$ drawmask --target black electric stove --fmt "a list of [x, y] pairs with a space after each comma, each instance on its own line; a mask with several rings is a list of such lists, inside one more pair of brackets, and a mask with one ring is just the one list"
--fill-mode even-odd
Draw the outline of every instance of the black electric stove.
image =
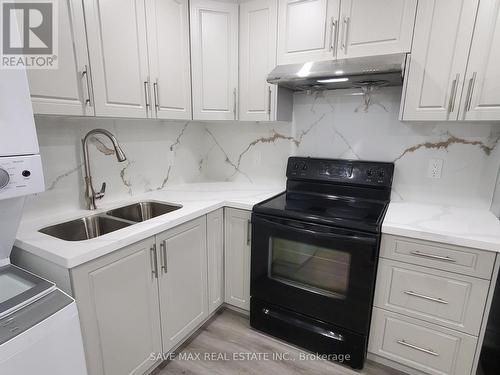
[[286, 192], [260, 203], [254, 207], [252, 217], [251, 290], [251, 323], [253, 327], [315, 352], [328, 355], [329, 359], [344, 362], [354, 368], [362, 368], [366, 353], [380, 240], [381, 225], [389, 202], [394, 167], [392, 163], [292, 157], [288, 160]]

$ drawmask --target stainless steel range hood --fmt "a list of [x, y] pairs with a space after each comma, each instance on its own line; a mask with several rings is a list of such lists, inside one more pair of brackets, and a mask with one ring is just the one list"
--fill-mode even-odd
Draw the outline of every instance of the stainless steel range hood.
[[402, 85], [404, 67], [406, 60], [406, 54], [392, 54], [390, 55], [384, 55], [328, 61], [313, 62], [309, 62], [301, 64], [283, 65], [278, 66], [268, 75], [267, 82], [290, 89], [294, 91], [308, 91], [329, 90], [371, 86], [395, 86]]

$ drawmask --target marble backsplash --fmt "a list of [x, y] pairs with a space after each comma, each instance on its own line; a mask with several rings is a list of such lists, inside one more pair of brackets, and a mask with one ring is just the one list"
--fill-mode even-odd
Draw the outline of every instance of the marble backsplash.
[[[104, 180], [108, 183], [105, 201], [110, 201], [164, 187], [169, 184], [203, 181], [242, 181], [259, 184], [284, 179], [287, 158], [291, 155], [388, 161], [395, 162], [396, 168], [392, 199], [455, 204], [464, 206], [490, 207], [500, 163], [499, 141], [500, 137], [500, 123], [405, 123], [398, 120], [401, 92], [401, 88], [383, 88], [366, 96], [358, 90], [342, 90], [319, 93], [295, 95], [293, 123], [212, 122], [208, 123], [143, 120], [52, 117], [37, 117], [36, 122], [47, 188], [46, 192], [28, 199], [25, 211], [26, 216], [64, 209], [84, 208], [81, 139], [89, 130], [99, 127], [107, 129], [116, 135], [129, 159], [123, 163], [117, 162], [107, 140], [98, 136], [93, 140], [90, 148], [93, 178], [96, 190]], [[431, 158], [443, 159], [442, 179], [427, 178], [428, 163]]]
[[[284, 178], [286, 160], [289, 154], [304, 156], [373, 160], [395, 162], [395, 171], [392, 199], [439, 203], [490, 208], [500, 162], [500, 151], [498, 145], [500, 137], [500, 123], [474, 123], [456, 122], [452, 123], [402, 122], [398, 120], [401, 92], [399, 86], [376, 90], [369, 95], [364, 95], [358, 90], [340, 90], [309, 94], [295, 94], [293, 124], [264, 124], [242, 125], [238, 123], [212, 124], [207, 125], [209, 151], [205, 159], [205, 168], [209, 176], [223, 179], [257, 182], [270, 178]], [[427, 178], [429, 162], [433, 158], [443, 160], [442, 178], [438, 179]]]

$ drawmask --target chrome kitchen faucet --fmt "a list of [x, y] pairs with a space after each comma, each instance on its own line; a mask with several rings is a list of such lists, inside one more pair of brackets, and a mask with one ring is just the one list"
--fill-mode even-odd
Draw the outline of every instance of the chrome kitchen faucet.
[[82, 141], [84, 162], [86, 191], [85, 195], [87, 202], [88, 210], [96, 210], [96, 200], [104, 198], [106, 187], [106, 182], [103, 183], [100, 191], [96, 193], [93, 187], [92, 176], [90, 170], [88, 143], [88, 141], [92, 135], [101, 134], [109, 138], [113, 145], [118, 162], [125, 162], [126, 157], [115, 136], [105, 129], [93, 129], [86, 134]]

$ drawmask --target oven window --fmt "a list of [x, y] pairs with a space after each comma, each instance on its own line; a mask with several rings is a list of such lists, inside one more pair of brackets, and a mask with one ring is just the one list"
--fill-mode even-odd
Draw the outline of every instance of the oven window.
[[345, 252], [295, 241], [272, 237], [270, 240], [269, 277], [278, 281], [310, 291], [337, 298], [345, 298], [348, 289], [350, 262], [350, 254]]

